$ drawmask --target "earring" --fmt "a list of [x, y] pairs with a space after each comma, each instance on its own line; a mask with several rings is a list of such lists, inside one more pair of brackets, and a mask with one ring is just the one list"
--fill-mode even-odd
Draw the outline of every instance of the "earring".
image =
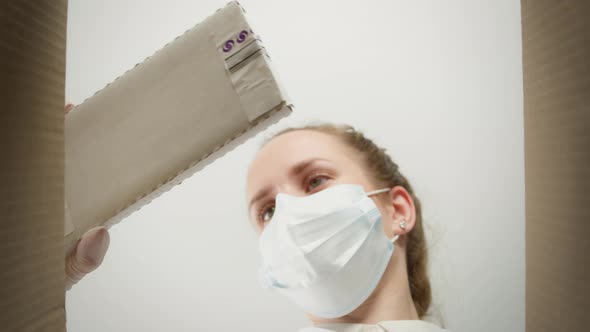
[[406, 226], [405, 220], [403, 219], [402, 219], [399, 225], [399, 227], [403, 230], [405, 230]]

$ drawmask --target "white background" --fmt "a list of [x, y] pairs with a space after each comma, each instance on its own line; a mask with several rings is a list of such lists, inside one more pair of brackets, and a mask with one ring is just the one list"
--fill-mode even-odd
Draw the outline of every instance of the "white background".
[[[261, 37], [296, 108], [292, 117], [279, 123], [278, 127], [306, 124], [311, 119], [353, 124], [386, 148], [412, 182], [423, 203], [431, 250], [430, 274], [435, 292], [433, 312], [452, 331], [524, 331], [524, 162], [520, 9], [518, 1], [312, 1], [242, 0], [250, 22]], [[67, 293], [68, 331], [294, 331], [310, 324], [302, 312], [283, 298], [258, 288], [256, 281], [258, 262], [256, 236], [247, 223], [244, 194], [246, 169], [262, 139], [278, 128], [273, 128], [241, 146], [111, 229], [111, 247], [102, 266]], [[93, 1], [69, 0], [67, 67], [67, 99], [78, 103], [225, 4], [225, 0], [212, 1]]]

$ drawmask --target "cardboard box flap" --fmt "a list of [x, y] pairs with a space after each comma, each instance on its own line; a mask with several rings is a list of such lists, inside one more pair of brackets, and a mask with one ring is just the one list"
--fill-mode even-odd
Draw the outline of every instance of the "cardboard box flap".
[[3, 1], [0, 6], [0, 85], [0, 98], [3, 104], [0, 114], [0, 142], [2, 154], [0, 165], [0, 206], [0, 325], [0, 331], [65, 331], [65, 307], [63, 241], [64, 225], [64, 100], [67, 0], [53, 1]]

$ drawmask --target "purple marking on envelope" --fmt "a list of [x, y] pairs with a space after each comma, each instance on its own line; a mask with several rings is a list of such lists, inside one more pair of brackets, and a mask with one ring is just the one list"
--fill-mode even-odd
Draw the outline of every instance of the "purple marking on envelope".
[[248, 31], [244, 30], [242, 30], [239, 34], [237, 38], [237, 42], [240, 43], [241, 43], [246, 39], [248, 35]]
[[235, 43], [234, 41], [230, 39], [231, 40], [226, 41], [226, 42], [223, 48], [223, 51], [227, 53], [228, 52], [232, 49]]

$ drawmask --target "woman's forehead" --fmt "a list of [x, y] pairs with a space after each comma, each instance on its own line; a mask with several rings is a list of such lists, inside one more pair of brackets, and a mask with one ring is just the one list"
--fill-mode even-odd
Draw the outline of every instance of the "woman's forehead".
[[276, 137], [266, 144], [258, 153], [250, 166], [248, 174], [248, 190], [252, 189], [262, 179], [286, 174], [290, 168], [305, 160], [316, 158], [324, 159], [333, 162], [337, 164], [346, 161], [350, 161], [351, 149], [344, 145], [338, 138], [328, 134], [316, 131], [306, 130], [296, 130]]
[[[338, 138], [332, 135], [316, 131], [308, 130], [298, 130], [283, 134], [271, 140], [260, 150], [256, 159], [260, 158], [269, 161], [291, 161], [299, 159], [301, 157], [306, 158], [314, 154], [318, 154], [340, 156], [346, 148], [343, 143], [340, 142]], [[280, 154], [290, 158], [285, 159], [273, 158], [275, 154]]]

